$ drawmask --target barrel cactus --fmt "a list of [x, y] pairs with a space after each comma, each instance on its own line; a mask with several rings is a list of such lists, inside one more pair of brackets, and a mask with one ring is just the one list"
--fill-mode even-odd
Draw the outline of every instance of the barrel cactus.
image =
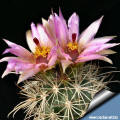
[[25, 96], [26, 97], [25, 101], [22, 102], [15, 107], [12, 112], [16, 112], [20, 109], [25, 109], [26, 115], [25, 119], [31, 118], [31, 117], [35, 120], [76, 120], [81, 117], [86, 113], [90, 103], [96, 93], [102, 89], [106, 87], [106, 82], [103, 82], [106, 77], [106, 75], [99, 75], [100, 70], [98, 69], [100, 68], [95, 65], [91, 64], [85, 65], [80, 65], [77, 65], [70, 67], [67, 68], [66, 73], [63, 73], [59, 70], [50, 70], [44, 73], [39, 73], [29, 80], [24, 82], [24, 85], [22, 86], [20, 94]]
[[26, 116], [25, 117], [26, 120], [33, 118], [33, 120], [75, 120], [82, 117], [86, 113], [90, 103], [97, 92], [106, 87], [106, 82], [104, 82], [106, 75], [101, 73], [98, 66], [87, 62], [93, 60], [102, 60], [112, 64], [112, 60], [105, 56], [110, 54], [114, 54], [115, 51], [108, 49], [119, 44], [115, 43], [107, 43], [116, 36], [109, 36], [97, 38], [94, 38], [97, 32], [103, 18], [103, 16], [94, 22], [83, 32], [79, 36], [79, 16], [74, 12], [68, 21], [68, 26], [62, 14], [61, 10], [59, 10], [59, 15], [52, 12], [48, 20], [42, 19], [42, 24], [38, 24], [37, 26], [33, 23], [31, 23], [31, 30], [27, 31], [26, 34], [27, 42], [31, 52], [27, 50], [21, 46], [9, 41], [5, 39], [4, 40], [10, 48], [6, 49], [2, 54], [11, 53], [17, 57], [6, 57], [1, 59], [0, 62], [8, 61], [7, 68], [1, 77], [3, 77], [12, 72], [20, 75], [18, 82], [19, 85], [22, 81], [20, 94], [26, 97], [26, 99], [17, 105], [9, 114], [14, 113], [13, 116], [19, 109], [25, 109]]

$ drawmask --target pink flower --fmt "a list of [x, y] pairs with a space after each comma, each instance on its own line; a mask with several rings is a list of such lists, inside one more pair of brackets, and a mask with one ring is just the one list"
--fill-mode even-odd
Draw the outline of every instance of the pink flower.
[[41, 71], [44, 71], [53, 67], [54, 67], [57, 58], [56, 49], [57, 49], [54, 44], [51, 40], [50, 38], [45, 31], [44, 27], [38, 23], [37, 28], [33, 22], [31, 25], [31, 30], [27, 31], [26, 35], [27, 41], [29, 47], [32, 52], [30, 52], [21, 46], [11, 42], [7, 40], [4, 40], [8, 45], [11, 48], [6, 49], [3, 53], [3, 54], [7, 53], [11, 53], [17, 56], [18, 57], [5, 57], [0, 60], [0, 62], [7, 61], [8, 63], [7, 67], [2, 76], [3, 77], [12, 72], [14, 72], [17, 74], [21, 74], [19, 78], [18, 83], [19, 83], [25, 80], [30, 77], [34, 76], [37, 73]]
[[101, 23], [103, 17], [102, 17], [94, 22], [85, 30], [79, 35], [79, 18], [77, 14], [75, 13], [72, 14], [68, 21], [68, 26], [62, 14], [60, 9], [59, 12], [59, 16], [55, 13], [51, 15], [50, 16], [47, 22], [44, 20], [43, 22], [46, 27], [46, 29], [47, 31], [54, 41], [58, 40], [58, 48], [59, 46], [58, 53], [58, 57], [62, 65], [63, 69], [64, 72], [66, 68], [66, 67], [71, 64], [74, 64], [82, 62], [86, 62], [92, 60], [97, 60], [95, 59], [103, 60], [112, 64], [112, 62], [108, 57], [107, 59], [106, 55], [116, 53], [108, 48], [110, 48], [115, 46], [119, 44], [115, 43], [106, 43], [108, 42], [114, 38], [114, 36], [109, 36], [97, 38], [94, 38], [96, 34]]
[[50, 69], [55, 65], [57, 59], [61, 62], [63, 69], [64, 73], [66, 68], [67, 67], [71, 64], [74, 64], [82, 62], [86, 62], [92, 60], [97, 60], [95, 59], [103, 60], [107, 62], [112, 63], [110, 59], [106, 57], [109, 53], [110, 54], [116, 53], [108, 48], [110, 48], [115, 46], [119, 44], [115, 43], [106, 43], [108, 42], [114, 38], [114, 36], [109, 36], [97, 38], [94, 38], [96, 34], [101, 23], [103, 17], [102, 17], [94, 22], [85, 30], [79, 35], [79, 18], [77, 14], [75, 13], [72, 14], [68, 21], [68, 26], [60, 10], [59, 12], [59, 16], [55, 13], [54, 13], [49, 17], [48, 21], [44, 19], [42, 19], [42, 21], [43, 25], [39, 24], [36, 27], [34, 23], [31, 24], [31, 30], [27, 31], [26, 36], [28, 45], [31, 51], [32, 52], [30, 52], [21, 46], [11, 42], [7, 40], [4, 40], [8, 45], [10, 48], [6, 49], [3, 53], [11, 53], [17, 56], [15, 57], [4, 57], [4, 58], [0, 60], [0, 62], [7, 61], [8, 63], [7, 67], [5, 71], [2, 76], [3, 77], [8, 74], [12, 72], [14, 72], [17, 74], [21, 74], [19, 78], [18, 83], [22, 82], [23, 81], [41, 71], [44, 71]]

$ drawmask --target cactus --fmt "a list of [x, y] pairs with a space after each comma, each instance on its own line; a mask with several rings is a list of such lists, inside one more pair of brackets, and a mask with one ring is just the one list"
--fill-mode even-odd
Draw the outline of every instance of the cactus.
[[96, 93], [102, 89], [105, 88], [106, 84], [107, 83], [103, 82], [106, 77], [106, 75], [102, 74], [100, 76], [100, 71], [98, 66], [91, 64], [84, 65], [78, 64], [80, 65], [76, 65], [68, 67], [65, 73], [61, 72], [61, 70], [59, 70], [53, 69], [43, 73], [39, 73], [29, 80], [25, 81], [22, 86], [20, 94], [25, 96], [26, 100], [18, 104], [13, 110], [10, 114], [14, 112], [13, 116], [17, 111], [21, 109], [25, 109], [25, 113], [26, 113], [25, 119], [30, 119], [31, 117], [35, 120], [76, 120], [80, 118], [86, 113], [90, 103]]
[[104, 37], [94, 38], [102, 21], [103, 16], [91, 24], [79, 35], [79, 17], [75, 12], [71, 15], [67, 23], [62, 14], [61, 10], [59, 8], [59, 15], [58, 15], [52, 11], [52, 13], [48, 19], [49, 20], [42, 19], [42, 24], [35, 25], [32, 21], [31, 26], [31, 30], [26, 31], [26, 36], [27, 42], [31, 52], [23, 47], [5, 39], [2, 39], [10, 46], [2, 54], [11, 53], [17, 57], [5, 57], [0, 60], [0, 62], [8, 61], [7, 67], [2, 76], [2, 78], [10, 73], [20, 74], [17, 84], [22, 83], [20, 94], [24, 96], [25, 100], [18, 104], [9, 114], [14, 113], [13, 116], [19, 109], [25, 109], [26, 114], [25, 119], [42, 120], [75, 120], [80, 118], [84, 116], [87, 111], [88, 107], [94, 96], [97, 92], [106, 87], [107, 82], [104, 81], [108, 75], [105, 73], [101, 73], [99, 66], [92, 64], [88, 63], [89, 61], [94, 60], [102, 60], [112, 64], [112, 60], [106, 57], [108, 55], [117, 53], [109, 48], [119, 45], [119, 43], [106, 43], [115, 38], [115, 36], [108, 36]]

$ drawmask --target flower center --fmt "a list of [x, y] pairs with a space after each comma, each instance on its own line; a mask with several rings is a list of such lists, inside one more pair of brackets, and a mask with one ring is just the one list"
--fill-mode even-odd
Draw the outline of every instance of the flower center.
[[34, 54], [36, 58], [40, 56], [43, 56], [41, 57], [46, 58], [50, 51], [50, 48], [48, 47], [41, 47], [37, 46], [35, 49], [35, 53]]
[[72, 59], [72, 61], [75, 61], [77, 58], [79, 54], [78, 49], [78, 43], [76, 42], [77, 36], [76, 32], [75, 34], [74, 32], [72, 35], [72, 41], [67, 44], [67, 48], [66, 51], [70, 56]]
[[67, 45], [68, 49], [72, 51], [75, 50], [79, 49], [78, 48], [78, 44], [75, 42], [69, 42]]
[[46, 58], [50, 51], [50, 48], [48, 47], [43, 46], [41, 47], [39, 43], [39, 40], [36, 38], [33, 39], [33, 40], [36, 45], [36, 46], [35, 50], [34, 55], [36, 58], [41, 57]]

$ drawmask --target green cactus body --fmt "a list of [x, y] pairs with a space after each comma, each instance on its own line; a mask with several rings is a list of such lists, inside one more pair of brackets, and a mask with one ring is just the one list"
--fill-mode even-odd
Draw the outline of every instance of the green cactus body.
[[20, 93], [25, 96], [26, 96], [26, 100], [17, 105], [10, 114], [11, 114], [12, 112], [17, 113], [15, 112], [22, 108], [25, 109], [26, 115], [25, 119], [33, 118], [33, 120], [76, 120], [80, 118], [86, 113], [90, 103], [96, 93], [105, 87], [105, 85], [103, 81], [105, 77], [104, 75], [98, 77], [99, 73], [99, 68], [94, 65], [87, 64], [89, 65], [80, 65], [69, 67], [67, 68], [66, 73], [63, 74], [62, 72], [53, 69], [43, 73], [38, 73], [35, 77], [30, 80], [24, 82], [24, 84]]

